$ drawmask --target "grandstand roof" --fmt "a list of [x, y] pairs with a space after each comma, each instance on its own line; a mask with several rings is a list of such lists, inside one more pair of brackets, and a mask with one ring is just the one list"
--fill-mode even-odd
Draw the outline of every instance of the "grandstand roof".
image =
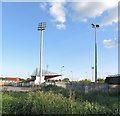
[[[42, 70], [42, 75], [45, 76], [45, 80], [56, 77], [61, 76], [63, 75], [49, 71], [45, 70]], [[36, 68], [34, 72], [33, 72], [31, 76], [40, 76], [40, 70], [39, 70]]]

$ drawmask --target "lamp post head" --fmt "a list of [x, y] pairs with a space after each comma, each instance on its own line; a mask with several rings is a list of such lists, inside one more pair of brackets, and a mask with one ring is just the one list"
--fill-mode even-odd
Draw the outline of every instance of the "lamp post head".
[[94, 69], [94, 67], [91, 68]]
[[92, 28], [99, 28], [100, 26], [98, 24], [94, 25], [96, 24], [91, 24], [92, 26]]
[[99, 28], [99, 25], [96, 25], [97, 28]]
[[92, 25], [92, 29], [93, 28], [96, 26], [94, 24], [90, 24]]
[[41, 31], [45, 30], [46, 26], [46, 22], [41, 22], [40, 24], [39, 22], [38, 28], [38, 32], [40, 30]]

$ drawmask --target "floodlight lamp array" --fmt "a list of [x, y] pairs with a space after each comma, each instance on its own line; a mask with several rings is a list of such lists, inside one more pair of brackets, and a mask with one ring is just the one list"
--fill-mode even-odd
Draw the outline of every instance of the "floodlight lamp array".
[[38, 31], [42, 31], [45, 30], [46, 26], [46, 22], [43, 22], [39, 23], [38, 27]]

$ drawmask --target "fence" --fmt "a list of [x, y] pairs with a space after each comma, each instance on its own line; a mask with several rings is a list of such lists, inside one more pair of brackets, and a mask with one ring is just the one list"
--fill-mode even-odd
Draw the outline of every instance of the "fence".
[[67, 83], [66, 88], [67, 89], [77, 90], [78, 91], [82, 93], [94, 92], [98, 91], [105, 92], [120, 92], [120, 85], [112, 85], [104, 83], [79, 83], [75, 82], [77, 83], [74, 82], [72, 83]]

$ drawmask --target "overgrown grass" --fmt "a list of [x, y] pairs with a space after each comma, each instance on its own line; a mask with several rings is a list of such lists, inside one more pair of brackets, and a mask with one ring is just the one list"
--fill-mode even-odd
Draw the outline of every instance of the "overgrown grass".
[[2, 113], [5, 114], [27, 114], [25, 115], [32, 114], [82, 114], [86, 115], [91, 114], [118, 114], [118, 96], [114, 96], [106, 93], [98, 93], [82, 94], [78, 92], [73, 91], [69, 91], [60, 87], [53, 86], [43, 87], [42, 91], [32, 92], [27, 93], [23, 93], [7, 92], [3, 93], [3, 102]]

